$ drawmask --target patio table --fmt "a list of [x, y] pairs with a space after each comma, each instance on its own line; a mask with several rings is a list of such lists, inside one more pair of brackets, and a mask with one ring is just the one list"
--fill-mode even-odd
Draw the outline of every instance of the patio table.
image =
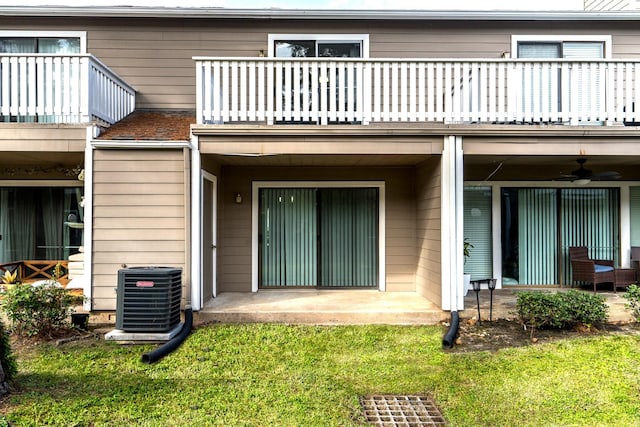
[[617, 292], [618, 287], [626, 289], [627, 286], [636, 282], [636, 270], [633, 268], [615, 268], [614, 271], [614, 292]]

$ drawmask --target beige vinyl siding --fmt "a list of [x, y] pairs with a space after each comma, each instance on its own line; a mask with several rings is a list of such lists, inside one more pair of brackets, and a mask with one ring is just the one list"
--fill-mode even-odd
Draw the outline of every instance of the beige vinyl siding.
[[[261, 167], [229, 167], [223, 168], [219, 186], [219, 206], [220, 210], [218, 242], [218, 284], [220, 292], [239, 291], [248, 293], [251, 289], [251, 191], [253, 181], [384, 181], [386, 196], [386, 291], [414, 291], [416, 263], [414, 181], [415, 176], [413, 167], [363, 167], [319, 168], [281, 167], [277, 168]], [[239, 191], [243, 196], [243, 204], [236, 204], [232, 196]]]
[[238, 20], [193, 19], [73, 18], [27, 18], [5, 17], [0, 19], [0, 28], [7, 30], [27, 29], [46, 30], [87, 31], [87, 51], [98, 58], [138, 90], [137, 108], [152, 108], [195, 109], [195, 66], [192, 56], [257, 57], [261, 51], [267, 52], [268, 33], [298, 33], [370, 34], [370, 58], [500, 58], [503, 52], [510, 52], [511, 34], [600, 34], [613, 35], [613, 57], [640, 57], [640, 30], [634, 22], [568, 22], [560, 21], [544, 22], [434, 21], [371, 21], [343, 20], [322, 22], [310, 20], [291, 21], [266, 19]]
[[418, 261], [416, 283], [416, 292], [440, 306], [442, 297], [441, 238], [441, 159], [438, 155], [428, 160], [418, 167], [417, 174], [417, 241]]
[[[185, 178], [185, 159], [181, 150], [113, 150], [102, 149], [94, 151], [93, 246], [93, 308], [97, 310], [114, 310], [116, 301], [117, 271], [124, 266], [169, 266], [182, 268], [186, 278], [187, 222], [187, 203], [188, 187]], [[187, 287], [183, 280], [183, 300], [186, 295]]]
[[84, 152], [87, 135], [87, 125], [52, 125], [36, 123], [30, 124], [6, 123], [0, 123], [0, 151], [58, 152], [66, 153], [75, 152]]

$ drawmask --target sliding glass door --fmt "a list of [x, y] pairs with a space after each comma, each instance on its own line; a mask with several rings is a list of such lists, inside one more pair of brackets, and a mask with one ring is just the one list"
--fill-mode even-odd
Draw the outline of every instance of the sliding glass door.
[[83, 243], [83, 222], [84, 210], [82, 206], [82, 188], [57, 188], [5, 187], [0, 189], [0, 264], [26, 260], [68, 260], [69, 256], [78, 252]]
[[502, 218], [502, 258], [503, 284], [538, 285], [571, 283], [571, 272], [567, 249], [572, 246], [588, 246], [592, 258], [611, 259], [619, 265], [619, 189], [569, 188], [503, 188], [501, 192]]
[[378, 287], [378, 188], [262, 188], [259, 193], [260, 213], [259, 239], [260, 283], [261, 288], [300, 287]]

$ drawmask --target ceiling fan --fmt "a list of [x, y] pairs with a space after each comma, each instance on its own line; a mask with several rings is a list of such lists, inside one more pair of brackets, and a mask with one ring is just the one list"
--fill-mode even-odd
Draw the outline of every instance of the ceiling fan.
[[593, 171], [584, 167], [587, 160], [586, 158], [579, 158], [575, 160], [579, 165], [578, 169], [574, 170], [569, 174], [564, 174], [555, 180], [558, 181], [570, 181], [580, 185], [585, 185], [592, 181], [600, 181], [617, 180], [621, 178], [621, 175], [615, 171], [607, 171], [594, 173]]

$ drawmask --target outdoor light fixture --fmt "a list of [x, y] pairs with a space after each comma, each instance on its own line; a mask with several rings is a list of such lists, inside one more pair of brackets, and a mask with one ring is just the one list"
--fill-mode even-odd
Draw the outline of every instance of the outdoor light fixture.
[[481, 285], [482, 281], [480, 280], [472, 280], [471, 282], [472, 288], [476, 293], [477, 306], [478, 314], [478, 322], [481, 323], [480, 305], [479, 300], [479, 292], [481, 289]]
[[235, 203], [237, 204], [241, 204], [243, 200], [242, 197], [241, 193], [237, 192], [236, 194], [235, 192]]

